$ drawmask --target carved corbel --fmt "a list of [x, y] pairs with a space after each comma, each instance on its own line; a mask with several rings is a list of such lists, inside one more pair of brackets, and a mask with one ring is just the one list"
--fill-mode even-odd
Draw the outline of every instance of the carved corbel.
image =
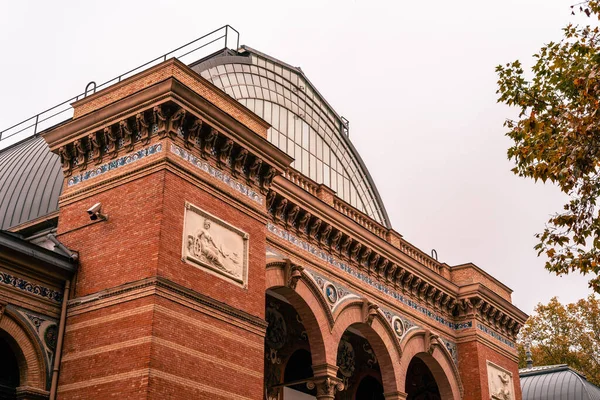
[[203, 121], [200, 119], [194, 119], [191, 127], [187, 130], [185, 140], [185, 147], [188, 149], [192, 149], [195, 145], [199, 143], [200, 133], [201, 129], [203, 125]]
[[141, 141], [143, 145], [149, 144], [151, 135], [148, 122], [145, 117], [144, 112], [141, 112], [137, 114], [135, 118], [137, 131], [139, 135]]
[[328, 376], [322, 379], [317, 378], [308, 381], [306, 385], [308, 389], [312, 390], [316, 388], [317, 392], [317, 398], [324, 396], [328, 397], [332, 399], [335, 397], [336, 393], [344, 390], [344, 385], [342, 381], [338, 378], [333, 378]]
[[283, 218], [288, 201], [286, 198], [282, 198], [277, 206], [276, 206], [274, 214], [274, 220], [277, 221]]
[[381, 258], [379, 254], [375, 254], [371, 259], [369, 262], [368, 271], [369, 274], [372, 274], [374, 271], [375, 273], [378, 266], [380, 258]]
[[385, 258], [384, 258], [379, 266], [376, 267], [376, 273], [379, 278], [379, 279], [384, 280], [386, 275], [387, 269], [389, 264], [389, 260]]
[[89, 149], [90, 159], [95, 162], [95, 166], [101, 164], [102, 160], [102, 150], [100, 142], [98, 140], [96, 131], [88, 135]]
[[320, 235], [319, 242], [320, 240], [321, 245], [325, 246], [327, 245], [327, 241], [332, 230], [332, 226], [331, 225], [327, 225], [323, 230]]
[[104, 141], [106, 145], [107, 153], [110, 157], [112, 159], [116, 158], [118, 151], [118, 136], [114, 132], [111, 126], [109, 126], [104, 128], [104, 135], [105, 139]]
[[408, 291], [411, 287], [411, 283], [415, 276], [409, 273], [408, 273], [402, 285], [402, 291], [404, 292]]
[[397, 287], [397, 282], [396, 278], [398, 267], [395, 263], [391, 263], [386, 272], [385, 278], [387, 283], [389, 284], [393, 284], [396, 289]]
[[67, 146], [67, 144], [59, 149], [59, 155], [61, 160], [62, 170], [64, 175], [69, 177], [72, 173], [72, 159], [73, 157]]
[[316, 219], [311, 226], [310, 226], [308, 235], [311, 240], [316, 240], [316, 237], [322, 223], [323, 222], [319, 219]]
[[359, 264], [362, 265], [367, 265], [369, 258], [372, 252], [373, 251], [369, 248], [366, 248], [364, 252], [362, 254], [360, 258]]
[[300, 209], [298, 205], [294, 205], [288, 213], [287, 215], [286, 222], [286, 227], [293, 227], [294, 225], [295, 220], [298, 214]]
[[338, 230], [331, 239], [329, 247], [333, 251], [337, 250], [338, 245], [342, 237], [342, 232]]
[[418, 294], [418, 288], [422, 282], [421, 278], [417, 278], [415, 281], [414, 279], [410, 288], [410, 294], [414, 295]]
[[257, 185], [258, 183], [259, 172], [263, 161], [259, 157], [255, 157], [255, 158], [248, 170], [247, 181], [248, 184], [253, 185]]
[[430, 286], [429, 283], [425, 282], [424, 282], [418, 290], [418, 297], [422, 299], [424, 299], [426, 296], [427, 290], [428, 290]]
[[306, 227], [309, 221], [312, 216], [310, 213], [306, 212], [305, 212], [303, 216], [300, 218], [297, 229], [298, 229], [299, 232], [303, 234], [306, 233]]
[[447, 307], [450, 314], [452, 314], [452, 313], [455, 308], [457, 304], [457, 302], [455, 298], [451, 298], [449, 302]]
[[244, 148], [242, 148], [237, 155], [233, 161], [232, 166], [232, 173], [234, 177], [236, 177], [241, 174], [243, 174], [244, 171], [243, 171], [246, 160], [248, 154], [248, 150]]
[[349, 255], [348, 250], [349, 252], [349, 248], [352, 242], [352, 238], [350, 236], [346, 236], [340, 247], [340, 254], [344, 257], [348, 257]]
[[350, 259], [354, 261], [357, 261], [358, 257], [358, 255], [363, 245], [358, 242], [355, 242], [350, 252]]
[[434, 301], [434, 296], [437, 291], [438, 290], [434, 287], [432, 285], [429, 289], [428, 293], [426, 295], [426, 299], [427, 303], [433, 305]]
[[271, 208], [275, 200], [276, 196], [276, 192], [272, 191], [268, 191], [270, 192], [267, 194], [266, 202], [267, 210], [269, 211]]
[[168, 131], [170, 136], [173, 137], [180, 133], [183, 134], [182, 128], [183, 126], [186, 114], [186, 110], [180, 107], [171, 117], [169, 120], [169, 127]]
[[441, 301], [444, 293], [442, 291], [438, 291], [434, 299], [433, 304], [434, 302], [434, 307], [439, 310], [441, 307]]
[[218, 134], [217, 130], [211, 127], [208, 131], [203, 141], [202, 151], [201, 154], [202, 158], [207, 159], [210, 154], [212, 154], [213, 148], [214, 148], [214, 144], [217, 138]]
[[261, 192], [265, 194], [267, 190], [268, 191], [277, 172], [275, 168], [271, 167], [268, 167], [267, 171], [263, 177], [262, 176], [261, 187]]
[[297, 284], [300, 279], [301, 279], [304, 268], [300, 266], [294, 265], [288, 260], [286, 262], [286, 285], [293, 290], [296, 290]]
[[75, 158], [77, 161], [76, 163], [80, 170], [84, 170], [87, 168], [88, 158], [88, 154], [87, 145], [84, 138], [76, 139], [74, 143]]
[[167, 134], [167, 118], [163, 110], [162, 105], [158, 105], [153, 108], [153, 112], [154, 122], [157, 131], [160, 138], [164, 138]]
[[134, 142], [135, 140], [133, 131], [130, 129], [127, 120], [123, 120], [119, 122], [119, 126], [118, 127], [121, 138], [123, 138], [126, 151], [128, 152], [134, 149]]
[[373, 321], [376, 316], [378, 312], [379, 306], [367, 300], [364, 300], [363, 305], [363, 320], [367, 325], [371, 326]]
[[435, 349], [435, 347], [433, 346], [439, 345], [439, 337], [438, 335], [431, 332], [431, 331], [427, 330], [425, 333], [425, 347], [430, 355], [432, 355]]
[[[232, 139], [226, 138], [224, 142], [219, 151], [217, 162], [218, 166], [221, 167], [228, 164], [228, 162], [233, 146], [234, 143]], [[268, 192], [265, 191], [263, 194]]]

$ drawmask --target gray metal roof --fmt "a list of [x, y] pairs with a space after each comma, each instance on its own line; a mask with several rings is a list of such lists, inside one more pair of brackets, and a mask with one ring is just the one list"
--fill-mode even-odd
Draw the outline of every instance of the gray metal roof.
[[51, 152], [43, 138], [34, 136], [4, 149], [0, 150], [0, 229], [4, 230], [51, 213], [58, 210], [58, 199], [62, 190], [63, 176], [59, 157]]
[[600, 400], [600, 388], [587, 381], [583, 375], [564, 364], [559, 365], [536, 367], [519, 370], [522, 392], [522, 400]]

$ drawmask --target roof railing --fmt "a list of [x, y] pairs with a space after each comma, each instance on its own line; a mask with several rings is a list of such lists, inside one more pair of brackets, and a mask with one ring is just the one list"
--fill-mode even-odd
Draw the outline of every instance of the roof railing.
[[[236, 39], [235, 40], [236, 50], [239, 49], [239, 45], [240, 35], [238, 31], [229, 25], [224, 25], [186, 44], [168, 52], [122, 74], [99, 85], [94, 82], [90, 82], [83, 93], [68, 99], [54, 106], [1, 131], [0, 132], [0, 148], [5, 147], [6, 141], [11, 138], [15, 141], [36, 135], [43, 130], [56, 124], [64, 121], [72, 116], [66, 114], [72, 111], [71, 103], [77, 101], [98, 90], [119, 82], [128, 77], [161, 62], [165, 61], [169, 58], [174, 57], [181, 59], [212, 44], [223, 40], [223, 46], [219, 48], [228, 47], [229, 39]], [[179, 52], [183, 52], [183, 54], [176, 55]], [[236, 35], [233, 38], [229, 35]]]

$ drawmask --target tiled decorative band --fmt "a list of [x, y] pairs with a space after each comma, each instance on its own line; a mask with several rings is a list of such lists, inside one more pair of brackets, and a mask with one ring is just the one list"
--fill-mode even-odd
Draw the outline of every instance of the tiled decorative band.
[[73, 186], [111, 171], [136, 162], [143, 158], [153, 155], [162, 151], [162, 144], [158, 143], [128, 154], [92, 169], [88, 170], [81, 174], [72, 176], [68, 181], [68, 187]]
[[477, 328], [483, 332], [489, 335], [495, 339], [512, 348], [515, 348], [515, 343], [507, 339], [492, 329], [487, 327], [481, 323], [477, 323]]
[[219, 180], [238, 192], [255, 202], [261, 205], [264, 203], [264, 197], [247, 186], [237, 181], [229, 175], [190, 153], [182, 148], [171, 143], [170, 151], [174, 154], [185, 160], [200, 170]]
[[15, 277], [5, 272], [0, 272], [0, 283], [7, 285], [12, 287], [47, 299], [57, 303], [61, 303], [63, 295], [62, 292], [56, 291], [37, 284], [33, 283], [21, 278]]
[[267, 223], [267, 228], [270, 232], [303, 250], [325, 261], [344, 272], [358, 279], [385, 294], [404, 304], [438, 323], [448, 327], [454, 330], [459, 330], [473, 327], [471, 322], [455, 323], [436, 313], [412, 300], [389, 288], [385, 285], [372, 279], [368, 274], [365, 274], [343, 262], [338, 260], [330, 254], [308, 243], [283, 229], [282, 229], [271, 223]]

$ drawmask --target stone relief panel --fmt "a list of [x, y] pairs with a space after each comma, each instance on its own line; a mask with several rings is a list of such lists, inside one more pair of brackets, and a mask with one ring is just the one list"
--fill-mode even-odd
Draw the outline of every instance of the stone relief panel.
[[491, 400], [510, 400], [515, 399], [514, 390], [514, 385], [512, 373], [501, 367], [487, 360], [488, 386]]
[[235, 283], [243, 287], [247, 287], [248, 261], [248, 247], [249, 235], [241, 230], [190, 203], [186, 202], [185, 210], [183, 240], [182, 259], [187, 262], [215, 275]]

